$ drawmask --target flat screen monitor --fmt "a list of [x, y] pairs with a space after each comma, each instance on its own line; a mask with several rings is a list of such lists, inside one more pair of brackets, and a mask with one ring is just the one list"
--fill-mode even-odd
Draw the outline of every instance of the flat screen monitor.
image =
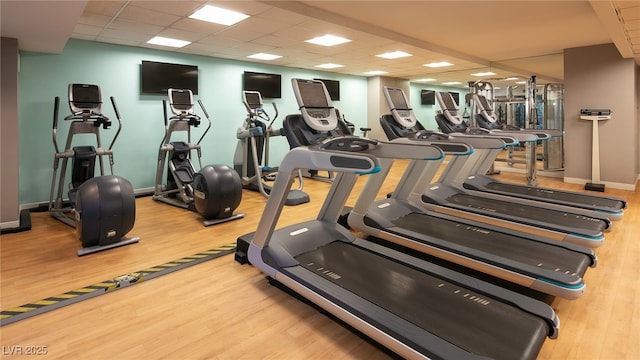
[[435, 91], [433, 90], [421, 90], [421, 104], [424, 105], [435, 105], [435, 100], [436, 102], [435, 95]]
[[262, 73], [245, 71], [243, 75], [243, 90], [248, 91], [257, 91], [261, 93], [262, 98], [281, 98], [281, 75], [277, 74]]
[[193, 94], [198, 94], [198, 67], [193, 65], [186, 65], [158, 62], [143, 60], [141, 68], [141, 89], [142, 93], [151, 94], [167, 94], [169, 88], [182, 89], [187, 89], [191, 90]]
[[392, 109], [409, 109], [409, 105], [408, 105], [404, 95], [404, 92], [400, 89], [392, 88], [388, 88], [388, 91], [389, 97], [392, 103]]
[[320, 79], [315, 79], [313, 80], [318, 80], [323, 82], [325, 86], [326, 87], [332, 101], [339, 101], [340, 99], [340, 83], [338, 80]]

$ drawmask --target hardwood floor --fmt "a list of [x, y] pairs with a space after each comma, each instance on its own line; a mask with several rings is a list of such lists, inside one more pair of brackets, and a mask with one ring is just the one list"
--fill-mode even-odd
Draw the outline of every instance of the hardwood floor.
[[[101, 359], [386, 359], [391, 356], [313, 308], [269, 284], [263, 274], [252, 266], [236, 264], [231, 254], [183, 270], [1, 327], [2, 359], [23, 358], [26, 346], [46, 346], [46, 358]], [[82, 257], [75, 256], [80, 244], [72, 230], [44, 213], [32, 213], [32, 231], [0, 236], [1, 310], [21, 305], [234, 242], [238, 236], [255, 230], [265, 201], [259, 194], [245, 191], [238, 211], [246, 214], [244, 219], [204, 228], [195, 213], [155, 202], [149, 197], [138, 198], [136, 224], [130, 235], [140, 235], [140, 243]], [[631, 206], [606, 236], [605, 244], [596, 250], [599, 260], [598, 266], [586, 273], [587, 294], [574, 301], [556, 299], [552, 305], [561, 319], [560, 338], [546, 341], [538, 359], [640, 359], [640, 256], [640, 192], [607, 189], [606, 194], [626, 198]], [[305, 191], [311, 195], [311, 203], [285, 209], [278, 226], [292, 224], [315, 216], [330, 185], [318, 181], [306, 180]], [[538, 185], [579, 191], [582, 187], [539, 176]], [[395, 166], [390, 180], [380, 193], [387, 194], [404, 166], [401, 162]], [[504, 181], [523, 182], [523, 175], [503, 172], [499, 177]], [[347, 203], [353, 204], [363, 177]], [[23, 355], [16, 354], [17, 345], [22, 347]]]

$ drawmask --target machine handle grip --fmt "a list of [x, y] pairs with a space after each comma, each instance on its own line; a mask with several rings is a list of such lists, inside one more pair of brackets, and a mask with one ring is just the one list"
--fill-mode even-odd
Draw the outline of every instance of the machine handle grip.
[[167, 115], [166, 106], [167, 101], [164, 99], [162, 100], [163, 104], [164, 122], [165, 127], [169, 126], [168, 125], [168, 119]]
[[111, 96], [110, 98], [115, 114], [118, 119], [120, 119], [120, 115], [114, 96]]
[[199, 99], [198, 98], [198, 102], [202, 110], [205, 115], [205, 117], [209, 118], [208, 112], [206, 110], [201, 100]]
[[57, 129], [58, 116], [59, 110], [59, 105], [60, 99], [57, 95], [54, 100], [54, 104], [53, 123], [53, 129]]
[[275, 103], [272, 103], [273, 109], [274, 107], [274, 113], [275, 111], [274, 117], [269, 124], [270, 127], [273, 123], [274, 123], [277, 118], [279, 114], [278, 109]]

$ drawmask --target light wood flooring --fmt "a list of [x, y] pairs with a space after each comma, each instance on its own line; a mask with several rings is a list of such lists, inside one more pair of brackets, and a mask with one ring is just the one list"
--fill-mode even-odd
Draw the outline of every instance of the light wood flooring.
[[[47, 355], [38, 358], [64, 359], [388, 359], [390, 355], [308, 305], [270, 285], [263, 274], [254, 267], [236, 263], [231, 254], [180, 271], [1, 327], [2, 359], [25, 358], [9, 352], [17, 346], [46, 346]], [[47, 213], [31, 213], [32, 231], [2, 235], [0, 240], [1, 310], [14, 307], [231, 243], [240, 235], [254, 231], [266, 201], [259, 194], [245, 191], [238, 211], [246, 214], [243, 219], [211, 227], [202, 227], [196, 214], [142, 197], [137, 200], [137, 220], [131, 234], [141, 236], [140, 243], [82, 257], [75, 256], [80, 244], [75, 237], [75, 231], [50, 217]], [[561, 320], [559, 339], [546, 341], [538, 359], [640, 359], [640, 227], [640, 192], [607, 189], [606, 194], [625, 198], [631, 203], [622, 220], [614, 223], [613, 231], [607, 233], [605, 244], [596, 250], [599, 265], [586, 273], [587, 294], [574, 301], [556, 299], [552, 305]], [[329, 185], [320, 181], [305, 180], [305, 190], [312, 198], [311, 203], [284, 209], [279, 227], [315, 217]], [[538, 177], [538, 185], [580, 191], [582, 186], [566, 184], [557, 179]], [[524, 182], [524, 175], [503, 172], [499, 177], [504, 181]], [[393, 178], [380, 194], [390, 191], [404, 164], [398, 163], [392, 172]], [[347, 204], [356, 201], [353, 194]]]

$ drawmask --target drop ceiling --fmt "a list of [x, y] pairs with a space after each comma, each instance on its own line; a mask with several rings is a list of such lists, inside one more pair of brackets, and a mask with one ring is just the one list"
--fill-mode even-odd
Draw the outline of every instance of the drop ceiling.
[[[362, 76], [368, 71], [378, 70], [387, 71], [386, 76], [413, 80], [433, 78], [433, 84], [457, 81], [463, 86], [469, 81], [479, 80], [470, 73], [492, 71], [494, 80], [515, 76], [526, 79], [535, 74], [539, 83], [563, 81], [563, 49], [609, 43], [614, 43], [623, 57], [632, 58], [640, 65], [640, 1], [603, 0], [541, 1], [388, 1], [366, 0], [344, 1], [161, 1], [24, 1], [2, 0], [0, 4], [2, 36], [17, 38], [22, 51], [60, 53], [70, 38], [245, 61], [252, 61], [297, 68], [320, 70], [317, 65], [327, 63], [342, 64], [339, 68], [323, 71]], [[207, 4], [247, 13], [249, 18], [229, 27], [191, 19], [188, 15]], [[352, 40], [345, 44], [329, 47], [307, 44], [305, 40], [324, 34], [339, 35]], [[155, 35], [191, 41], [189, 45], [177, 49], [145, 43]], [[375, 55], [391, 51], [405, 51], [413, 56], [393, 60], [383, 59]], [[282, 56], [272, 61], [253, 60], [246, 57], [259, 52]], [[431, 69], [423, 65], [435, 61], [447, 61], [455, 65], [444, 68]]]

